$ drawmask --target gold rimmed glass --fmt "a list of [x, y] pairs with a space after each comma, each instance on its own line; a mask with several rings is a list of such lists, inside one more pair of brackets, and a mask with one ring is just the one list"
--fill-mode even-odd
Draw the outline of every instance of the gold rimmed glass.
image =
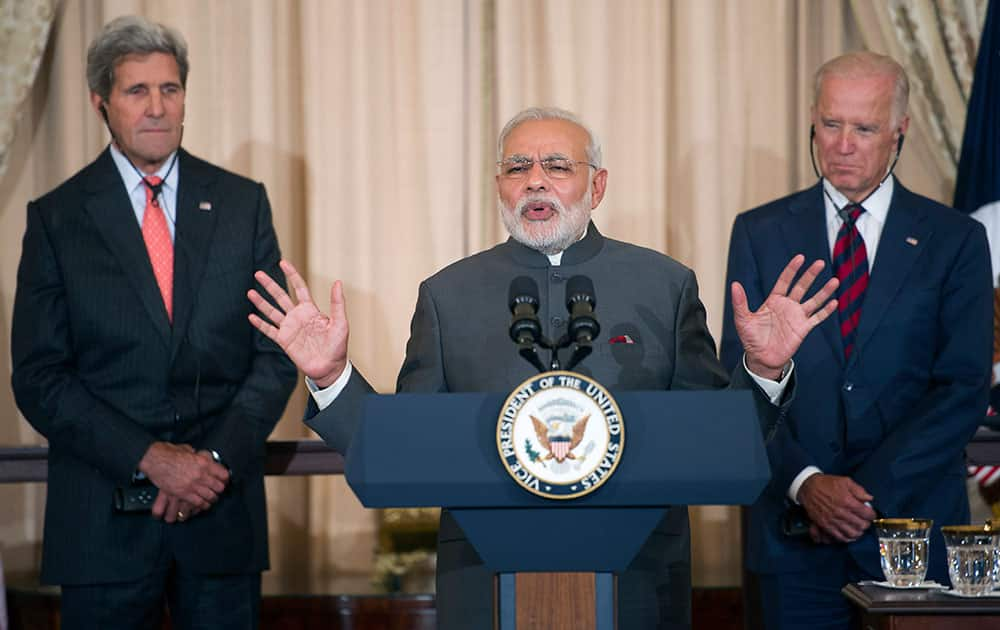
[[930, 533], [933, 523], [933, 519], [917, 518], [878, 518], [873, 523], [879, 542], [882, 569], [887, 582], [896, 587], [911, 587], [918, 586], [924, 582], [927, 571], [929, 556]]
[[994, 529], [991, 523], [977, 525], [959, 525], [945, 526], [941, 528], [947, 549], [949, 576], [954, 590], [961, 595], [970, 596], [980, 596], [989, 594], [993, 587], [996, 564], [996, 551], [1000, 536], [1000, 530]]

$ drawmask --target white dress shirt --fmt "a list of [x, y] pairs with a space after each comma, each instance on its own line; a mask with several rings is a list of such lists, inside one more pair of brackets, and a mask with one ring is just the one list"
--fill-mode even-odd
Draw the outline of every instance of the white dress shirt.
[[[143, 176], [128, 160], [112, 142], [110, 146], [112, 158], [117, 168], [129, 195], [136, 218], [141, 230], [146, 204], [146, 187], [143, 181]], [[160, 177], [163, 183], [159, 198], [160, 206], [164, 213], [172, 241], [175, 237], [177, 188], [179, 179], [179, 165], [174, 163], [177, 156], [176, 150], [167, 159], [154, 175]]]

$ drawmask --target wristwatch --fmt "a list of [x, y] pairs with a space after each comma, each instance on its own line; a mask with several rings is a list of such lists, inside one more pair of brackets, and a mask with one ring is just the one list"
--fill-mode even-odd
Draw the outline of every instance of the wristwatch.
[[221, 456], [217, 451], [213, 449], [209, 449], [208, 451], [210, 454], [213, 461], [222, 466], [228, 471], [231, 479], [233, 475], [233, 471], [225, 462]]

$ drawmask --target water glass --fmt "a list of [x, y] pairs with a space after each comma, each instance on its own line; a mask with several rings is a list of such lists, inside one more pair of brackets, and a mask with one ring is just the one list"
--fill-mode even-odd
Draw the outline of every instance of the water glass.
[[916, 518], [885, 518], [872, 521], [879, 541], [882, 570], [888, 583], [897, 587], [913, 587], [922, 584], [926, 576], [929, 557], [930, 531], [933, 523], [932, 519]]
[[976, 525], [942, 526], [942, 530], [947, 550], [949, 574], [953, 589], [961, 595], [976, 596], [988, 594], [992, 590], [996, 568], [996, 551], [1000, 530], [995, 530], [989, 525]]
[[[1000, 589], [1000, 537], [995, 537], [993, 573], [992, 578], [994, 589]], [[986, 528], [987, 527], [994, 531], [1000, 530], [1000, 519], [992, 519], [985, 521]]]

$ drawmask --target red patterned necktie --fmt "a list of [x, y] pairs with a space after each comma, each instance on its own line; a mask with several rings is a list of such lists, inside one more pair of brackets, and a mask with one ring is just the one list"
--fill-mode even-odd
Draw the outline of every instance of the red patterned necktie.
[[160, 178], [156, 176], [149, 176], [144, 179], [146, 198], [146, 204], [142, 224], [142, 233], [154, 274], [162, 296], [169, 320], [172, 322], [172, 302], [174, 249], [165, 215], [154, 192], [159, 192]]
[[854, 349], [864, 296], [868, 283], [869, 277], [867, 253], [865, 244], [856, 226], [857, 219], [864, 211], [863, 207], [857, 204], [847, 206], [844, 211], [849, 215], [849, 221], [845, 221], [839, 229], [833, 252], [833, 264], [834, 272], [840, 283], [838, 298], [838, 309], [840, 317], [840, 327], [844, 347], [845, 359], [849, 359]]

